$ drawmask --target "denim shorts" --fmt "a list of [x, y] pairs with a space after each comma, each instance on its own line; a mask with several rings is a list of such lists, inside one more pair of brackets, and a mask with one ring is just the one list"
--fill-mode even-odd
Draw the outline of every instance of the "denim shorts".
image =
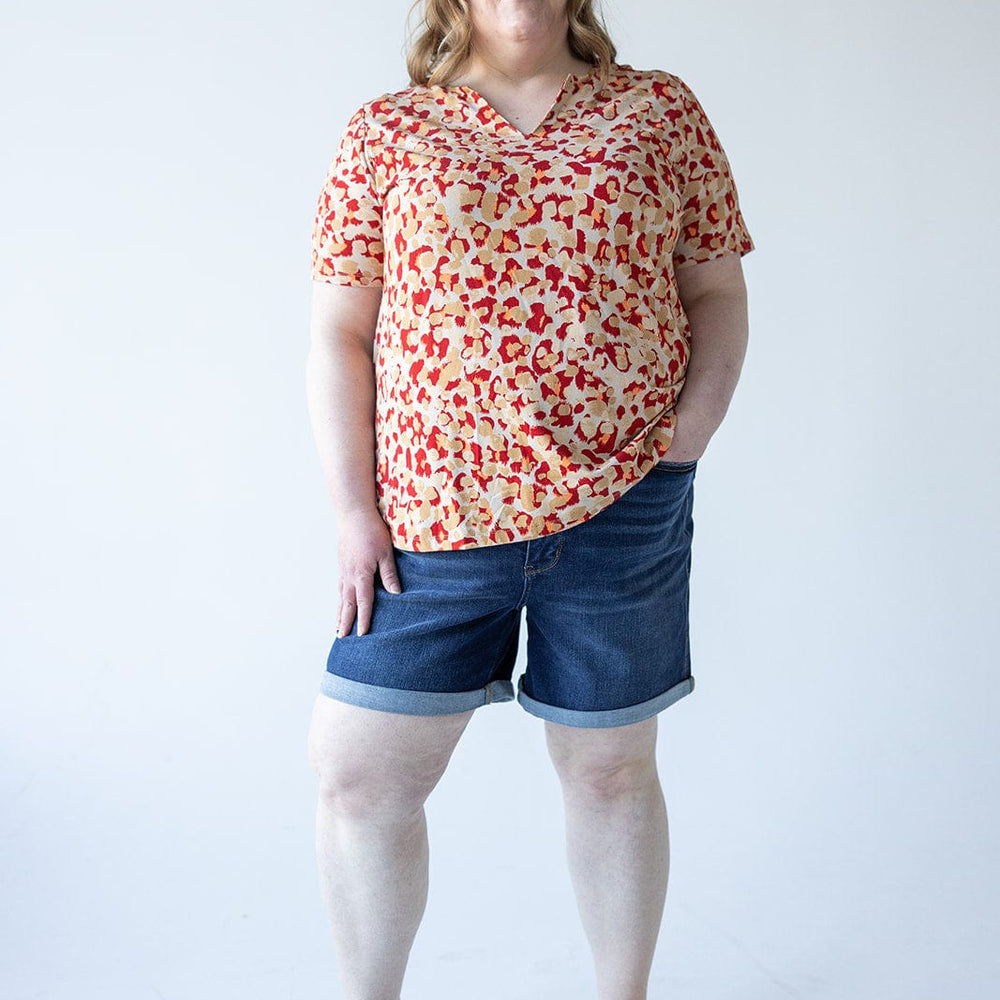
[[646, 720], [693, 690], [689, 644], [689, 585], [696, 461], [661, 461], [610, 505], [584, 521], [558, 532], [529, 540], [453, 550], [420, 552], [393, 549], [403, 592], [393, 595], [376, 578], [371, 623], [368, 633], [358, 637], [356, 617], [349, 634], [334, 639], [321, 685], [322, 694], [356, 705], [398, 713], [428, 715], [456, 713], [514, 699], [513, 672], [518, 651], [523, 608], [527, 626], [527, 664], [517, 683], [516, 701], [531, 715], [575, 727], [612, 727]]

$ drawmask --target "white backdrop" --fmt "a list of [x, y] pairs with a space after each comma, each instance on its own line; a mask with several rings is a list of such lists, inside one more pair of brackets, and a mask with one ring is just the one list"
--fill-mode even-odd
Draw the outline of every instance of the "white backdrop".
[[[334, 524], [309, 429], [304, 387], [309, 295], [308, 240], [314, 203], [338, 135], [358, 103], [406, 84], [402, 53], [406, 0], [335, 3], [55, 3], [3, 14], [2, 377], [4, 513], [0, 784], [0, 994], [11, 1000], [301, 1000], [340, 996], [313, 856], [315, 778], [305, 758], [308, 721], [335, 623]], [[990, 0], [612, 2], [604, 7], [622, 62], [677, 72], [699, 95], [728, 150], [756, 251], [744, 259], [752, 312], [750, 353], [730, 413], [698, 469], [692, 604], [695, 694], [660, 715], [659, 755], [671, 826], [672, 872], [650, 999], [986, 1000], [997, 983], [998, 503], [997, 129], [999, 6]], [[479, 709], [430, 802], [431, 891], [403, 996], [411, 1000], [568, 1000], [595, 995], [563, 855], [561, 802], [538, 720], [508, 702]]]

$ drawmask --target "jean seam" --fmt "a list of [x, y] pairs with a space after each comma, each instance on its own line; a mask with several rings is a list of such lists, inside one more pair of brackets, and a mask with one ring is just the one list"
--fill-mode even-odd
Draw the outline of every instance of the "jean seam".
[[550, 570], [556, 566], [559, 561], [565, 543], [565, 539], [560, 539], [554, 557], [550, 563], [543, 567], [530, 570], [526, 566], [524, 572], [526, 578], [530, 578], [539, 574]]

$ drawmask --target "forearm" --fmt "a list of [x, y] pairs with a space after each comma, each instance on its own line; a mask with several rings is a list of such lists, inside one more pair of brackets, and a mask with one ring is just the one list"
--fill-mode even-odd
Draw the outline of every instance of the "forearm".
[[338, 513], [376, 509], [375, 431], [374, 426], [376, 386], [374, 363], [370, 351], [360, 346], [335, 348], [325, 343], [314, 343], [310, 348], [307, 360], [307, 395], [310, 418], [329, 495]]
[[691, 331], [690, 354], [683, 387], [675, 407], [678, 429], [684, 425], [682, 436], [685, 451], [701, 454], [723, 420], [739, 379], [748, 341], [748, 319], [745, 289], [705, 294], [685, 305]]

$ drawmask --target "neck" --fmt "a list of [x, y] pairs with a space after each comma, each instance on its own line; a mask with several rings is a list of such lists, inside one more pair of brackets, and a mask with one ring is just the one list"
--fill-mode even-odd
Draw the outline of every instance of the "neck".
[[481, 81], [493, 81], [511, 86], [552, 79], [562, 80], [570, 73], [589, 68], [584, 62], [576, 58], [569, 47], [567, 36], [568, 24], [565, 18], [554, 23], [549, 31], [509, 35], [504, 37], [493, 36], [485, 37], [474, 30], [471, 53], [461, 73], [462, 78]]

